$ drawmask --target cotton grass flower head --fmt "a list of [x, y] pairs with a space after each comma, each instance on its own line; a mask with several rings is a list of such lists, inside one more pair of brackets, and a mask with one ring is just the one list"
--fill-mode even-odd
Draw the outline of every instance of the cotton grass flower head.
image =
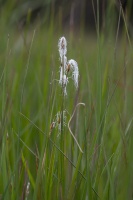
[[78, 84], [79, 72], [78, 65], [76, 61], [72, 59], [71, 58], [68, 62], [67, 59], [66, 55], [67, 51], [67, 42], [64, 36], [59, 39], [58, 46], [60, 58], [61, 63], [60, 68], [60, 75], [59, 84], [61, 85], [63, 92], [64, 96], [68, 95], [67, 94], [66, 88], [68, 83], [68, 78], [67, 76], [69, 71], [72, 72], [72, 78], [74, 82], [74, 84], [77, 90], [78, 86]]
[[67, 42], [64, 36], [60, 38], [58, 44], [59, 52], [61, 60], [62, 58], [62, 57], [66, 55], [67, 51]]
[[78, 88], [78, 83], [79, 71], [77, 62], [74, 60], [72, 59], [68, 61], [68, 67], [69, 65], [71, 72], [72, 70], [72, 78], [73, 78], [76, 89]]

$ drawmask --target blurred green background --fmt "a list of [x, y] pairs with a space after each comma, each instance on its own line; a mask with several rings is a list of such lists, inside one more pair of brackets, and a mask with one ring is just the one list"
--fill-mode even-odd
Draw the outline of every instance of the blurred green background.
[[[1, 20], [8, 24], [14, 25], [15, 28], [21, 28], [30, 23], [38, 23], [45, 26], [49, 24], [51, 17], [55, 18], [54, 19], [54, 23], [58, 26], [59, 25], [69, 28], [76, 28], [78, 29], [83, 28], [87, 30], [95, 27], [95, 17], [97, 5], [97, 0], [86, 1], [74, 0], [73, 1], [67, 0], [39, 0], [37, 1], [33, 0], [27, 1], [29, 0], [15, 0], [9, 1], [7, 0], [3, 1], [1, 0], [0, 5], [1, 16]], [[116, 16], [118, 17], [119, 13], [120, 5], [122, 6], [123, 10], [128, 16], [130, 23], [132, 23], [133, 9], [133, 4], [131, 0], [102, 0], [98, 1], [99, 7], [99, 19], [101, 27], [106, 27], [107, 23], [109, 27], [112, 23], [117, 22]]]
[[[133, 6], [132, 0], [95, 0], [89, 1], [51, 0], [37, 1], [33, 0], [29, 1], [19, 0], [2, 0], [0, 6], [0, 115], [0, 199], [26, 199], [64, 199], [80, 199], [102, 199], [119, 200], [132, 199], [133, 193], [133, 176], [132, 172], [133, 168], [133, 124], [133, 80], [132, 76], [133, 72], [132, 66], [133, 60], [132, 54], [133, 50], [132, 46]], [[70, 124], [72, 130], [79, 143], [85, 152], [82, 155], [70, 134], [66, 124], [64, 128], [64, 135], [57, 137], [58, 133], [58, 129], [54, 129], [49, 139], [50, 126], [56, 115], [61, 109], [61, 89], [58, 83], [60, 63], [58, 49], [58, 41], [61, 36], [65, 36], [68, 43], [68, 50], [67, 55], [68, 59], [74, 58], [77, 62], [79, 67], [79, 89], [76, 91], [69, 76], [68, 95], [65, 101], [65, 108], [67, 111], [67, 125], [78, 102], [85, 102], [85, 108], [78, 108]], [[30, 181], [30, 188], [27, 193], [27, 185]]]

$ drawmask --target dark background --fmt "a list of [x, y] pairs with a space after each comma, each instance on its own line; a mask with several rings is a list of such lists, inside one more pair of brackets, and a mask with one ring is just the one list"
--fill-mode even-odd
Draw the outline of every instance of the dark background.
[[[0, 3], [1, 19], [5, 18], [4, 19], [4, 23], [6, 23], [12, 27], [14, 27], [17, 29], [21, 29], [28, 25], [38, 24], [41, 27], [45, 26], [49, 26], [52, 18], [57, 28], [61, 27], [65, 28], [69, 30], [76, 30], [76, 31], [80, 30], [91, 31], [96, 30], [97, 25], [99, 20], [99, 25], [100, 29], [106, 32], [114, 30], [116, 30], [119, 15], [120, 11], [120, 7], [121, 7], [125, 16], [130, 35], [133, 35], [132, 27], [133, 25], [133, 1], [131, 0], [90, 0], [83, 0], [85, 1], [77, 0], [36, 0], [12, 0], [14, 1], [6, 0], [2, 0]], [[124, 23], [122, 19], [120, 22], [120, 28], [122, 29]], [[122, 11], [121, 13], [121, 20], [122, 18]]]

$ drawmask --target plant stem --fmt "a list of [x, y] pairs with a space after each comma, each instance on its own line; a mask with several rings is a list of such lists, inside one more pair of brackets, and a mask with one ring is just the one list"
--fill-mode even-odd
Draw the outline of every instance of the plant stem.
[[[64, 83], [62, 79], [62, 95], [61, 110], [61, 137], [60, 144], [60, 148], [64, 153], [64, 123], [63, 125], [64, 119], [63, 113], [64, 111]], [[61, 168], [61, 175], [62, 183], [61, 188], [62, 192], [61, 192], [64, 197], [65, 183], [64, 185], [65, 181], [64, 168], [64, 156], [62, 153], [60, 158]], [[64, 54], [62, 57], [62, 67], [61, 65], [62, 69], [62, 77], [63, 79], [64, 71]]]

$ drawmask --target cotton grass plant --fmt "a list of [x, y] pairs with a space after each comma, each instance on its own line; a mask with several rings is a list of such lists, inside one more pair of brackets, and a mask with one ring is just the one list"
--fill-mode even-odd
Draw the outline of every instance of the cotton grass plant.
[[[1, 23], [1, 49], [0, 60], [1, 72], [0, 85], [1, 91], [0, 100], [1, 104], [0, 133], [0, 199], [5, 200], [24, 199], [31, 200], [53, 200], [97, 200], [101, 199], [106, 200], [119, 200], [132, 199], [133, 189], [133, 161], [132, 157], [133, 153], [133, 106], [132, 102], [133, 96], [133, 80], [132, 76], [133, 72], [132, 39], [128, 33], [126, 18], [121, 6], [120, 7], [117, 29], [113, 26], [114, 32], [108, 35], [98, 28], [96, 37], [89, 33], [80, 35], [76, 34], [74, 38], [66, 32], [70, 48], [69, 55], [77, 60], [78, 59], [78, 63], [72, 59], [67, 59], [67, 42], [65, 38], [61, 37], [58, 44], [59, 56], [57, 56], [57, 40], [62, 31], [57, 32], [54, 22], [50, 24], [50, 28], [38, 29], [33, 40], [31, 36], [33, 31], [27, 26], [25, 34], [19, 33], [8, 28], [7, 23]], [[113, 13], [111, 9], [113, 2], [109, 1], [110, 5], [108, 11], [108, 23], [106, 27], [106, 17], [104, 25], [108, 31]], [[24, 45], [18, 47], [19, 51], [14, 51], [14, 47], [18, 41], [19, 37], [24, 39]], [[125, 26], [119, 35], [119, 28], [122, 17]], [[99, 16], [94, 4], [96, 26]], [[82, 103], [82, 98], [85, 103], [85, 109], [77, 110]], [[55, 66], [59, 67], [54, 78]], [[55, 83], [55, 76], [59, 80], [54, 84], [49, 84], [49, 82]], [[110, 36], [116, 32], [115, 39]], [[124, 75], [126, 75], [126, 85], [124, 81]], [[11, 37], [7, 37], [7, 30]], [[79, 76], [81, 81], [79, 86]], [[4, 11], [2, 19], [4, 20]], [[99, 0], [96, 1], [100, 4]]]
[[[64, 98], [66, 98], [67, 94], [67, 84], [69, 83], [69, 79], [72, 79], [74, 83], [76, 89], [78, 89], [79, 73], [78, 65], [76, 61], [72, 59], [68, 60], [67, 59], [67, 42], [65, 37], [64, 36], [60, 38], [58, 42], [58, 47], [60, 59], [60, 74], [59, 85], [61, 86], [62, 90], [62, 104], [61, 111], [59, 111], [56, 115], [55, 120], [51, 123], [50, 130], [50, 135], [53, 128], [58, 127], [58, 129], [59, 133], [63, 134], [63, 129], [65, 125], [66, 127], [66, 112], [64, 102]], [[76, 109], [77, 108], [75, 108], [74, 112], [68, 123], [68, 128], [71, 134], [79, 149], [83, 154], [83, 151], [80, 146], [76, 138], [72, 132], [70, 128], [70, 123], [75, 113]], [[81, 105], [85, 106], [85, 104], [83, 103], [78, 103], [76, 107], [78, 106]], [[71, 78], [69, 75], [71, 72]]]
[[78, 65], [76, 61], [72, 59], [67, 61], [67, 56], [66, 58], [67, 50], [67, 42], [65, 38], [66, 37], [61, 37], [59, 40], [58, 44], [60, 59], [61, 64], [60, 65], [60, 77], [59, 84], [61, 85], [64, 96], [67, 95], [66, 86], [67, 88], [68, 81], [68, 77], [67, 77], [70, 71], [71, 73], [72, 71], [72, 78], [74, 82], [76, 89], [78, 88], [78, 84], [79, 72]]

